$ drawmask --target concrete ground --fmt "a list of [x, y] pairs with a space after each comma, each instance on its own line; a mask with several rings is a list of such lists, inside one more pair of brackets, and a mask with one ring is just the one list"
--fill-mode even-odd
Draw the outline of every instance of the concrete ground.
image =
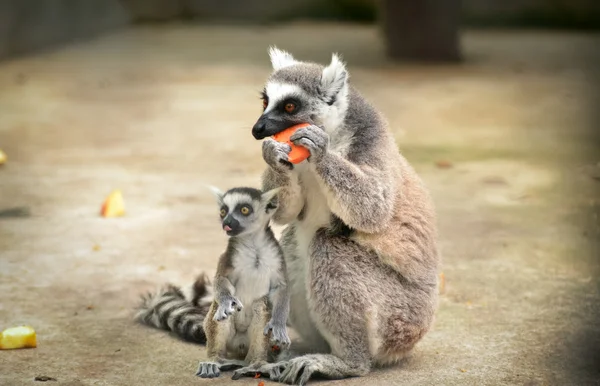
[[[133, 324], [130, 316], [139, 294], [164, 282], [189, 283], [201, 270], [212, 274], [226, 241], [217, 224], [217, 208], [204, 184], [226, 187], [245, 184], [257, 185], [263, 165], [259, 144], [249, 132], [261, 109], [258, 93], [270, 70], [265, 48], [273, 42], [305, 59], [327, 61], [330, 51], [341, 51], [348, 62], [354, 84], [387, 115], [400, 147], [430, 187], [438, 210], [445, 287], [434, 329], [420, 343], [413, 356], [397, 367], [374, 371], [369, 377], [330, 383], [360, 385], [597, 385], [600, 378], [599, 154], [595, 115], [600, 99], [594, 86], [600, 74], [599, 35], [533, 32], [466, 32], [463, 39], [467, 62], [459, 66], [394, 65], [385, 60], [381, 39], [373, 27], [295, 24], [283, 27], [242, 28], [171, 26], [132, 29], [22, 59], [0, 63], [0, 147], [10, 158], [0, 171], [0, 327], [29, 323], [39, 332], [37, 349], [0, 351], [0, 385], [30, 385], [40, 375], [56, 378], [59, 385], [218, 385], [231, 383], [228, 377], [204, 381], [193, 376], [198, 361], [206, 356], [204, 347], [181, 342], [168, 334]], [[128, 215], [118, 219], [103, 219], [97, 214], [104, 197], [113, 189], [123, 189]], [[237, 384], [257, 385], [257, 380], [248, 379]]]

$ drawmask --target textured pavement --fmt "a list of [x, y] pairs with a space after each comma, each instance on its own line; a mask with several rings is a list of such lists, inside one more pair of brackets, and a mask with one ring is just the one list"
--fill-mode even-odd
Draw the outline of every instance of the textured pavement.
[[[0, 171], [0, 328], [26, 323], [38, 330], [38, 349], [0, 352], [0, 385], [31, 385], [39, 374], [56, 378], [59, 385], [230, 385], [229, 377], [207, 381], [193, 377], [197, 362], [205, 356], [205, 347], [184, 343], [162, 332], [135, 325], [130, 318], [139, 293], [166, 282], [189, 283], [202, 270], [212, 275], [226, 240], [217, 223], [217, 209], [206, 183], [226, 188], [245, 184], [257, 186], [263, 166], [259, 144], [249, 132], [261, 109], [258, 93], [270, 71], [266, 50], [273, 42], [300, 58], [327, 62], [331, 51], [340, 51], [348, 62], [353, 84], [387, 116], [400, 148], [430, 187], [438, 212], [445, 285], [435, 326], [408, 360], [393, 369], [377, 370], [365, 378], [334, 382], [330, 384], [371, 385], [597, 385], [600, 378], [600, 224], [598, 125], [596, 112], [600, 99], [595, 85], [600, 78], [600, 35], [525, 31], [466, 31], [463, 38], [466, 62], [457, 66], [396, 65], [387, 61], [378, 32], [370, 26], [293, 24], [284, 27], [254, 28], [171, 26], [136, 28], [0, 64], [0, 147], [10, 158]], [[105, 196], [116, 188], [122, 189], [128, 209], [125, 218], [101, 219], [97, 213]], [[256, 386], [258, 380], [248, 379], [237, 383]]]

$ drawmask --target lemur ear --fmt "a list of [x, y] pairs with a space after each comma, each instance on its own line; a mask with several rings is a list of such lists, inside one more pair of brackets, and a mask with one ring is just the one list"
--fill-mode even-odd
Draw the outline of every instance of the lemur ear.
[[222, 203], [223, 196], [224, 194], [221, 190], [216, 187], [212, 186], [208, 186], [209, 190], [210, 189], [217, 199], [218, 203]]
[[279, 49], [272, 45], [269, 49], [269, 54], [273, 69], [276, 70], [296, 64], [297, 62], [290, 53]]
[[262, 205], [266, 208], [266, 212], [268, 213], [272, 210], [277, 208], [277, 196], [281, 189], [282, 188], [276, 188], [265, 192], [261, 195], [261, 199]]
[[331, 62], [322, 72], [320, 87], [320, 92], [329, 105], [332, 105], [336, 100], [339, 93], [347, 87], [348, 73], [344, 64], [340, 59], [337, 54], [333, 54]]

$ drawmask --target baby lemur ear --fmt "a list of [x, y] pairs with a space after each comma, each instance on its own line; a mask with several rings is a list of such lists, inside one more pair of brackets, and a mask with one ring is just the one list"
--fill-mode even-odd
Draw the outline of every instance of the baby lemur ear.
[[217, 201], [220, 205], [222, 202], [224, 193], [221, 190], [216, 187], [212, 186], [208, 186], [208, 187], [215, 196], [217, 199]]
[[336, 54], [333, 53], [331, 63], [323, 70], [319, 89], [320, 93], [326, 102], [331, 106], [336, 100], [341, 91], [347, 87], [348, 73], [344, 64]]
[[269, 49], [269, 54], [272, 65], [274, 70], [276, 71], [282, 68], [290, 66], [297, 63], [297, 62], [290, 53], [279, 49], [272, 45]]
[[266, 213], [268, 213], [277, 208], [278, 204], [278, 198], [277, 196], [281, 188], [276, 188], [263, 193], [262, 192], [261, 198], [261, 202], [262, 204], [265, 208]]

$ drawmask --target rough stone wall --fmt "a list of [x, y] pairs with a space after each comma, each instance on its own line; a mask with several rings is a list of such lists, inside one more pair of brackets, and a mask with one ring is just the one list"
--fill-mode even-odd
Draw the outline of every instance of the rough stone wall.
[[45, 48], [76, 39], [89, 37], [104, 31], [110, 30], [128, 24], [130, 20], [129, 14], [125, 7], [117, 0], [50, 0], [46, 1], [34, 0], [0, 0], [0, 59], [7, 57]]
[[[342, 20], [375, 20], [377, 5], [382, 0], [298, 0], [291, 2], [275, 0], [123, 0], [132, 13], [134, 20], [141, 21], [167, 20], [181, 17], [214, 20], [228, 20], [254, 22], [285, 20], [292, 18], [322, 18]], [[462, 0], [462, 23], [497, 26], [498, 25], [560, 27], [579, 27], [600, 26], [600, 0]], [[399, 2], [416, 0], [395, 0]]]
[[596, 0], [505, 0], [501, 1], [493, 0], [462, 0], [464, 20], [467, 24], [486, 25], [500, 25], [566, 27], [584, 28], [589, 27], [600, 28], [600, 1]]
[[298, 18], [304, 18], [317, 19], [322, 18], [344, 20], [373, 20], [375, 16], [375, 0], [298, 0], [291, 2], [276, 0], [130, 0], [121, 0], [131, 12], [134, 21], [165, 21], [178, 18], [185, 18], [205, 20], [224, 20], [240, 22], [265, 22]]
[[[67, 0], [0, 0], [0, 59], [87, 37], [125, 25], [132, 21], [162, 21], [191, 18], [203, 20], [232, 20], [251, 23], [287, 20], [295, 18], [321, 18], [343, 20], [374, 20], [376, 16], [376, 6], [380, 0], [297, 0], [291, 3], [279, 0]], [[600, 28], [600, 0], [462, 0], [463, 24], [489, 25], [583, 27]]]

